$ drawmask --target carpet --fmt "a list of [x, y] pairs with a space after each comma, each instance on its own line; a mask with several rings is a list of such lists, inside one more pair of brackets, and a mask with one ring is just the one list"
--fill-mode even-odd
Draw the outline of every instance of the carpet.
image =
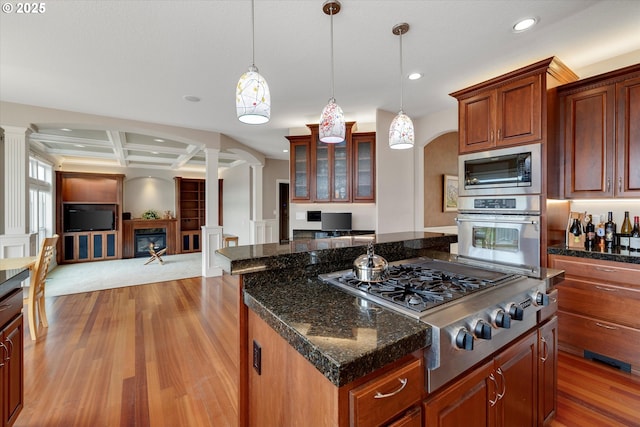
[[46, 297], [71, 294], [138, 285], [201, 276], [202, 272], [202, 253], [197, 253], [163, 256], [163, 266], [156, 261], [144, 266], [149, 257], [58, 265], [48, 273], [46, 281]]

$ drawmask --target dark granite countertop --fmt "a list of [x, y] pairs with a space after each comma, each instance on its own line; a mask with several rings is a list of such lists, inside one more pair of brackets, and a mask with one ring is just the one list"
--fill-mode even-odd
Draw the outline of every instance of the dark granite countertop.
[[297, 240], [285, 245], [275, 244], [252, 245], [224, 248], [216, 251], [216, 260], [229, 274], [243, 274], [243, 287], [244, 303], [280, 335], [335, 385], [342, 386], [416, 351], [431, 345], [431, 327], [424, 323], [370, 303], [368, 308], [362, 307], [357, 298], [319, 280], [318, 274], [350, 269], [355, 259], [366, 252], [366, 245], [373, 240], [376, 253], [390, 262], [425, 255], [427, 251], [438, 250], [448, 252], [450, 243], [457, 243], [457, 236], [443, 233], [408, 232], [377, 235], [349, 236], [326, 239]]
[[426, 324], [370, 303], [367, 308], [361, 306], [357, 298], [317, 279], [312, 278], [296, 283], [257, 283], [244, 285], [244, 303], [268, 324], [336, 386], [343, 386], [394, 361], [431, 344], [431, 327]]
[[289, 269], [304, 268], [310, 265], [325, 264], [343, 264], [346, 259], [350, 263], [366, 251], [367, 244], [372, 241], [375, 246], [376, 253], [384, 257], [389, 261], [414, 257], [421, 250], [425, 248], [441, 248], [448, 251], [450, 243], [457, 243], [457, 236], [443, 233], [414, 232], [393, 233], [336, 237], [336, 238], [301, 240], [294, 240], [287, 244], [274, 243], [221, 248], [216, 251], [216, 263], [231, 274], [240, 274], [288, 268]]
[[583, 249], [569, 248], [563, 245], [557, 245], [548, 247], [548, 254], [560, 255], [591, 259], [595, 259], [619, 262], [633, 264], [640, 264], [640, 253], [625, 251], [618, 249], [608, 250], [600, 250], [588, 251]]

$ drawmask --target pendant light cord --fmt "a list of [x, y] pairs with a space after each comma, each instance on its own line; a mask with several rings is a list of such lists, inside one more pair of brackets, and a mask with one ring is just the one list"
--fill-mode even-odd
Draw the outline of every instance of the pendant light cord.
[[334, 7], [332, 5], [330, 8], [330, 28], [331, 36], [330, 34], [331, 50], [331, 99], [335, 101], [334, 94], [334, 54], [333, 23], [333, 11]]
[[400, 94], [400, 112], [403, 113], [403, 61], [402, 36], [403, 34], [401, 29], [399, 34], [400, 38], [400, 89], [401, 87]]
[[252, 0], [251, 3], [252, 8], [251, 9], [252, 30], [252, 67], [255, 68], [255, 30], [254, 25], [255, 27], [254, 8], [254, 0]]

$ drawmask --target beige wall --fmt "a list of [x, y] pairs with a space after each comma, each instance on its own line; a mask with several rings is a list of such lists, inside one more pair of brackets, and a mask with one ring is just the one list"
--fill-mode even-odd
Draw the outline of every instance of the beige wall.
[[443, 212], [443, 175], [458, 175], [457, 167], [458, 149], [458, 132], [452, 132], [441, 135], [430, 142], [423, 148], [424, 164], [424, 227], [456, 225], [454, 221], [457, 212]]

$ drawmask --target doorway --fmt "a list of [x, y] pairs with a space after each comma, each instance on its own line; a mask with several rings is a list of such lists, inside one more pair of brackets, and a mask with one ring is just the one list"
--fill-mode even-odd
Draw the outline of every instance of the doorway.
[[280, 182], [278, 185], [278, 194], [279, 238], [279, 244], [285, 244], [289, 242], [289, 183]]

